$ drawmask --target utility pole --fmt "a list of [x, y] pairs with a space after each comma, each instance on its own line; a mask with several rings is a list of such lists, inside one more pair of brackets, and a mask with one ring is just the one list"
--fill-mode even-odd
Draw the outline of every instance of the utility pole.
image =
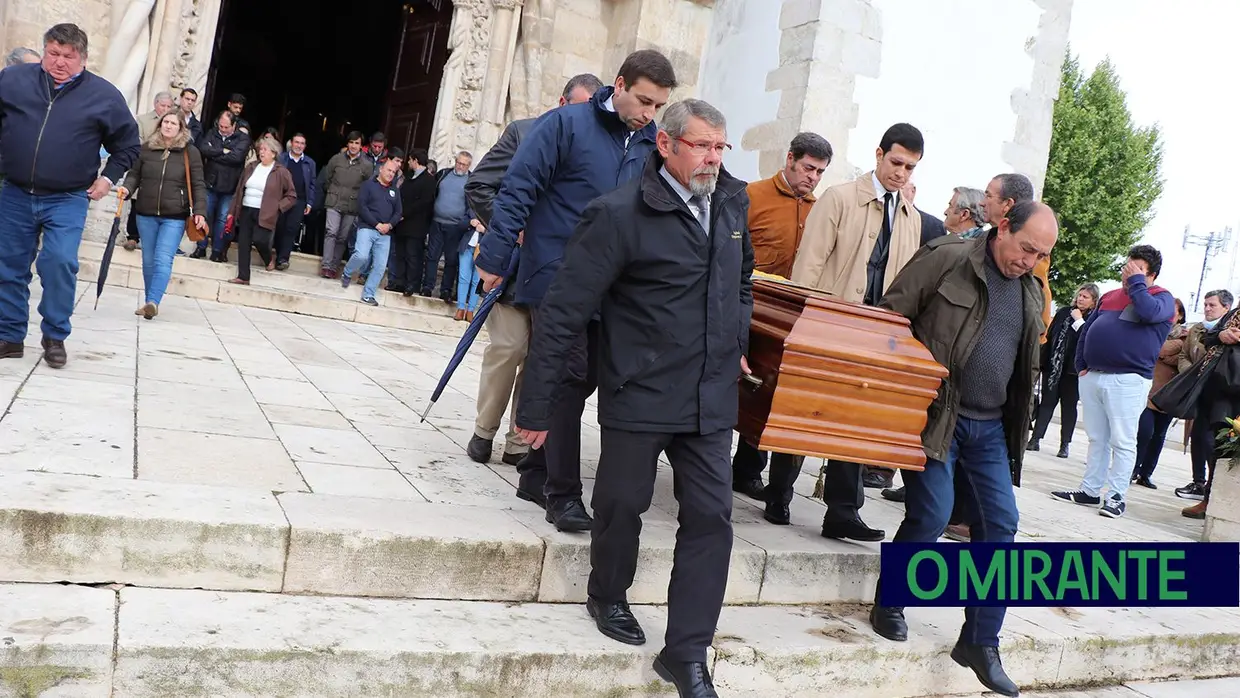
[[1190, 244], [1204, 248], [1202, 265], [1197, 291], [1194, 295], [1192, 303], [1192, 311], [1197, 312], [1200, 305], [1204, 282], [1208, 272], [1211, 259], [1219, 254], [1227, 251], [1231, 239], [1232, 227], [1227, 227], [1222, 231], [1213, 231], [1206, 235], [1192, 235], [1188, 226], [1186, 225], [1183, 236], [1183, 249], [1187, 250]]

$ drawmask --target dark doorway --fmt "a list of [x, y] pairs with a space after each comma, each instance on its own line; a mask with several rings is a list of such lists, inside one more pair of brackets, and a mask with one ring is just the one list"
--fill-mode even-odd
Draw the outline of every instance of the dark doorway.
[[224, 1], [202, 121], [210, 125], [234, 92], [247, 97], [242, 117], [249, 122], [253, 135], [274, 127], [285, 140], [298, 131], [306, 134], [309, 153], [321, 166], [344, 145], [346, 133], [359, 130], [368, 138], [374, 131], [385, 131], [392, 147], [429, 147], [433, 117], [447, 52], [447, 41], [452, 9], [451, 0], [355, 0], [342, 3], [308, 3], [303, 0], [228, 0]]

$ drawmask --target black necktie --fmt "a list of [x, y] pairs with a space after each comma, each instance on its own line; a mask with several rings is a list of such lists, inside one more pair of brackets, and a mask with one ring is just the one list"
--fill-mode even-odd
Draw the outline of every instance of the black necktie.
[[885, 276], [885, 271], [889, 256], [893, 213], [889, 216], [889, 212], [894, 197], [893, 193], [887, 192], [884, 197], [882, 204], [883, 220], [867, 268], [867, 285], [864, 299], [864, 303], [868, 305], [877, 305], [882, 298]]

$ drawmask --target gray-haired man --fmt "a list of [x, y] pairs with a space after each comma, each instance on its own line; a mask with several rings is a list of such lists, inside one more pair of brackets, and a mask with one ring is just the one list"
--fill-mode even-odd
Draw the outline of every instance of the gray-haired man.
[[681, 697], [717, 698], [706, 663], [724, 597], [732, 542], [730, 449], [738, 408], [738, 378], [749, 370], [744, 356], [752, 310], [751, 277], [754, 261], [748, 230], [746, 185], [722, 169], [722, 155], [729, 149], [724, 116], [704, 101], [688, 99], [668, 107], [641, 176], [592, 201], [585, 209], [562, 264], [540, 304], [518, 408], [518, 431], [534, 449], [541, 447], [551, 427], [560, 379], [575, 343], [597, 312], [601, 316], [598, 369], [601, 452], [592, 499], [594, 510], [587, 609], [602, 634], [627, 644], [644, 645], [645, 634], [625, 598], [636, 573], [642, 513], [650, 508], [661, 452], [669, 455], [679, 510], [664, 647], [653, 664], [660, 677], [675, 684]]
[[986, 220], [982, 204], [985, 192], [972, 188], [960, 186], [954, 188], [952, 196], [944, 213], [945, 219], [944, 224], [947, 231], [967, 239], [978, 237], [983, 233]]

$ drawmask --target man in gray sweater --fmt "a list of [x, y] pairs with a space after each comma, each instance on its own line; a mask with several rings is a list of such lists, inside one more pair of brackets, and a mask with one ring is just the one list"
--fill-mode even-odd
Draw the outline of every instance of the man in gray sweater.
[[[1043, 330], [1041, 287], [1031, 274], [1037, 263], [1048, 257], [1059, 235], [1055, 214], [1047, 205], [1030, 201], [1016, 204], [987, 236], [971, 239], [944, 235], [921, 248], [889, 288], [879, 306], [898, 312], [911, 321], [913, 335], [930, 349], [935, 359], [949, 370], [949, 376], [929, 410], [927, 425], [922, 435], [927, 461], [923, 472], [905, 471], [906, 515], [893, 541], [898, 542], [933, 542], [941, 536], [951, 515], [956, 494], [954, 479], [958, 469], [966, 484], [964, 508], [974, 542], [1011, 543], [1017, 530], [1018, 516], [1012, 481], [1023, 454], [1035, 378], [1038, 372], [1039, 338]], [[960, 665], [970, 668], [989, 690], [1008, 696], [1018, 696], [1017, 687], [1005, 673], [998, 654], [998, 636], [1007, 609], [1000, 607], [967, 607], [959, 639], [950, 656]], [[870, 620], [875, 632], [892, 641], [908, 639], [903, 608], [882, 605], [881, 578]]]
[[470, 227], [469, 207], [465, 192], [465, 187], [473, 160], [472, 153], [462, 151], [456, 155], [454, 169], [437, 174], [438, 183], [431, 227], [428, 235], [426, 259], [422, 283], [422, 295], [429, 296], [433, 292], [440, 258], [445, 260], [440, 296], [445, 301], [454, 303], [459, 269], [458, 249], [463, 236]]

